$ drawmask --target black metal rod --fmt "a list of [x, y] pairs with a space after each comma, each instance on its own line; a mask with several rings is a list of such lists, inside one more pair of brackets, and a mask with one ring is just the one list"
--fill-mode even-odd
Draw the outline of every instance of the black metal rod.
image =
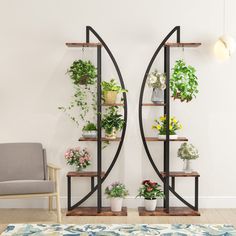
[[94, 177], [92, 175], [91, 180], [91, 190], [93, 190], [95, 184], [94, 181]]
[[67, 206], [69, 212], [70, 209], [71, 211], [71, 177], [69, 176], [67, 176], [67, 188], [68, 194], [67, 192], [68, 197], [67, 195], [68, 208]]
[[177, 28], [177, 39], [176, 37], [177, 43], [180, 43], [180, 26], [175, 27]]
[[174, 191], [175, 191], [175, 177], [173, 175], [172, 178], [171, 184]]
[[101, 107], [102, 100], [101, 91], [101, 62], [102, 58], [101, 51], [101, 46], [97, 46], [97, 170], [98, 174], [97, 179], [98, 184], [97, 199], [97, 211], [100, 212], [101, 212], [102, 204], [102, 183], [101, 179], [102, 167], [102, 144], [101, 117], [102, 110]]
[[199, 188], [199, 178], [197, 175], [195, 178], [195, 210], [198, 211], [198, 202]]
[[164, 143], [165, 147], [164, 158], [164, 171], [167, 177], [165, 179], [164, 186], [165, 202], [165, 206], [166, 212], [169, 212], [169, 152], [170, 145], [169, 134], [170, 114], [170, 103], [169, 90], [170, 70], [170, 50], [168, 46], [165, 46], [164, 49], [164, 63], [166, 78], [166, 89], [164, 101], [166, 110], [165, 108], [166, 114], [165, 112], [166, 120], [166, 140]]

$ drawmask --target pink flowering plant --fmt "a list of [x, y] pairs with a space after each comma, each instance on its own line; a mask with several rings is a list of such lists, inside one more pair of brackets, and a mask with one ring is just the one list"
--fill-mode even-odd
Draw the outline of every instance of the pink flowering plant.
[[109, 198], [124, 198], [129, 194], [127, 189], [126, 189], [125, 185], [119, 182], [115, 182], [110, 185], [106, 187], [105, 192], [105, 193], [108, 197]]
[[139, 188], [137, 197], [144, 197], [146, 199], [156, 199], [158, 197], [164, 197], [164, 194], [162, 190], [161, 189], [161, 185], [156, 182], [154, 182], [150, 180], [145, 180], [142, 182], [142, 186]]
[[85, 168], [91, 164], [91, 157], [89, 153], [86, 148], [81, 149], [80, 147], [75, 147], [77, 148], [71, 148], [67, 150], [65, 154], [65, 158], [67, 162], [67, 164], [76, 166], [77, 169], [80, 170]]

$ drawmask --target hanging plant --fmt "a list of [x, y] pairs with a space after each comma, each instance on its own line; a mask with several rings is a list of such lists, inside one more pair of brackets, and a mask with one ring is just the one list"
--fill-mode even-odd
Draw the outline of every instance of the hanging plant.
[[197, 76], [195, 75], [196, 71], [196, 69], [189, 65], [188, 67], [186, 64], [183, 60], [177, 60], [173, 68], [173, 72], [170, 81], [170, 88], [173, 94], [174, 99], [180, 99], [182, 103], [183, 102], [185, 101], [187, 102], [191, 101], [196, 95], [198, 92], [198, 87]]
[[67, 72], [73, 81], [75, 85], [84, 85], [93, 84], [97, 81], [95, 79], [97, 76], [97, 71], [95, 67], [90, 61], [76, 60], [75, 60], [70, 67]]

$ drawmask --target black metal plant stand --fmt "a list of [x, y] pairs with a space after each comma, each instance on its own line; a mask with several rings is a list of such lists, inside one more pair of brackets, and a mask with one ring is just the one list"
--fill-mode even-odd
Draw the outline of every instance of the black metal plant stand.
[[[169, 167], [170, 165], [170, 143], [173, 141], [188, 141], [188, 139], [184, 137], [180, 137], [176, 140], [171, 140], [169, 134], [170, 110], [170, 89], [169, 85], [170, 75], [170, 49], [174, 47], [197, 47], [201, 45], [201, 43], [180, 43], [180, 27], [176, 25], [164, 39], [154, 53], [149, 63], [145, 73], [141, 88], [140, 96], [139, 101], [139, 122], [142, 141], [147, 155], [150, 162], [154, 170], [159, 177], [163, 183], [164, 187], [164, 193], [165, 195], [163, 208], [158, 208], [153, 212], [147, 212], [143, 207], [139, 207], [139, 215], [164, 215], [177, 215], [193, 215], [197, 216], [201, 214], [198, 211], [198, 189], [199, 177], [200, 175], [196, 172], [191, 173], [177, 172], [171, 172]], [[166, 75], [166, 88], [164, 94], [164, 104], [143, 103], [143, 96], [147, 78], [151, 68], [158, 54], [164, 47], [164, 71]], [[167, 128], [166, 133], [166, 139], [161, 139], [154, 137], [145, 137], [143, 125], [142, 111], [144, 106], [164, 106], [164, 114], [166, 117], [166, 124]], [[193, 205], [188, 202], [177, 193], [175, 187], [175, 179], [180, 177], [193, 177], [195, 180], [195, 200]], [[155, 141], [160, 141], [164, 143], [164, 164], [162, 172], [158, 169], [153, 159], [149, 150], [147, 142], [153, 142]], [[182, 202], [187, 207], [170, 207], [169, 200], [170, 202], [170, 192]], [[174, 33], [176, 33], [176, 43], [169, 43], [167, 42]], [[172, 179], [171, 186], [170, 183], [170, 178]]]
[[[121, 137], [114, 140], [109, 140], [102, 137], [101, 125], [102, 107], [103, 106], [102, 101], [101, 80], [102, 82], [102, 49], [103, 47], [111, 59], [117, 72], [122, 89], [126, 89], [124, 83], [120, 70], [116, 61], [112, 53], [104, 41], [92, 27], [88, 26], [86, 28], [86, 43], [65, 43], [69, 47], [92, 47], [97, 49], [97, 138], [80, 138], [79, 141], [91, 141], [97, 143], [97, 171], [70, 172], [67, 174], [68, 194], [68, 209], [67, 216], [90, 215], [107, 215], [111, 216], [120, 215], [127, 215], [127, 209], [123, 207], [121, 212], [115, 213], [110, 211], [110, 208], [106, 208], [102, 207], [102, 184], [107, 177], [110, 173], [116, 162], [120, 153], [123, 143], [126, 131], [127, 119], [127, 98], [125, 93], [123, 93], [123, 103], [117, 104], [112, 104], [108, 106], [124, 106], [124, 116], [125, 124], [121, 133]], [[71, 202], [71, 179], [74, 177], [87, 177], [91, 178], [91, 189], [89, 193], [76, 203], [72, 205]], [[102, 171], [102, 141], [115, 141], [119, 142], [117, 150], [111, 163], [109, 167], [106, 172]], [[97, 207], [78, 207], [83, 203], [92, 195], [97, 190]], [[98, 43], [90, 43], [90, 32], [100, 42]], [[98, 183], [95, 186], [95, 177]]]

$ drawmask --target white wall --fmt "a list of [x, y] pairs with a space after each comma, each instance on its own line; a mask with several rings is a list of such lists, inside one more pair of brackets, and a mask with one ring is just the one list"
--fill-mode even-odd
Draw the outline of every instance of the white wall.
[[[182, 0], [178, 1], [164, 0], [151, 0], [147, 1], [135, 0], [102, 0], [98, 1], [66, 0], [0, 0], [0, 96], [1, 118], [0, 127], [1, 133], [0, 142], [19, 142], [30, 141], [42, 142], [48, 153], [48, 160], [62, 167], [60, 179], [61, 183], [61, 196], [65, 207], [66, 199], [66, 173], [70, 169], [65, 163], [63, 155], [67, 147], [78, 145], [77, 139], [81, 136], [81, 131], [63, 114], [56, 108], [60, 105], [67, 105], [73, 93], [73, 87], [65, 72], [74, 59], [82, 56], [80, 51], [70, 50], [65, 46], [65, 42], [72, 41], [85, 41], [85, 25], [90, 25], [101, 35], [112, 51], [119, 65], [127, 87], [129, 91], [128, 96], [128, 123], [126, 139], [118, 162], [105, 184], [115, 180], [123, 181], [130, 190], [130, 197], [127, 201], [128, 207], [134, 207], [141, 203], [134, 199], [139, 183], [145, 178], [156, 178], [144, 151], [140, 136], [138, 120], [138, 100], [141, 84], [146, 67], [154, 51], [167, 33], [176, 25], [180, 25], [182, 30], [182, 41], [202, 42], [203, 46], [198, 49], [185, 50], [185, 60], [197, 68], [200, 85], [200, 92], [197, 99], [188, 104], [173, 102], [171, 107], [172, 113], [183, 123], [184, 128], [180, 133], [189, 137], [190, 141], [199, 148], [201, 157], [194, 162], [194, 167], [201, 173], [200, 184], [200, 207], [236, 207], [235, 168], [235, 162], [236, 152], [234, 147], [236, 128], [235, 124], [236, 108], [236, 99], [234, 99], [236, 81], [234, 77], [236, 59], [235, 55], [228, 61], [221, 63], [216, 60], [213, 54], [213, 45], [217, 38], [222, 32], [222, 0], [202, 0], [196, 1]], [[228, 0], [227, 17], [227, 28], [231, 35], [236, 38], [236, 30], [233, 24], [236, 20], [234, 12], [236, 8], [236, 1]], [[0, 207], [29, 207], [42, 207], [43, 201], [0, 201]], [[161, 113], [161, 108], [144, 108], [145, 127], [147, 134], [154, 134], [150, 127], [153, 118]], [[190, 197], [193, 189], [192, 180], [182, 179], [177, 183], [177, 187], [182, 188], [181, 193], [186, 197]], [[172, 144], [171, 168], [179, 171], [182, 167], [182, 162], [175, 156], [179, 144]], [[85, 193], [89, 188], [89, 180], [81, 179], [75, 182], [74, 187], [78, 186], [75, 196]], [[109, 79], [112, 75], [116, 75], [108, 56], [103, 63], [104, 79]], [[162, 145], [151, 143], [150, 148], [158, 164], [161, 168], [162, 150]], [[104, 151], [104, 167], [108, 166], [116, 147], [114, 143]], [[182, 55], [181, 50], [174, 50], [172, 54], [173, 62]], [[91, 51], [87, 51], [83, 57], [94, 60], [95, 56]], [[94, 144], [88, 144], [89, 149], [95, 154]], [[155, 67], [162, 68], [161, 61], [157, 61]], [[150, 96], [148, 88], [145, 95], [147, 101]], [[95, 199], [91, 199], [90, 204], [95, 204]], [[95, 163], [89, 169], [96, 169]]]

